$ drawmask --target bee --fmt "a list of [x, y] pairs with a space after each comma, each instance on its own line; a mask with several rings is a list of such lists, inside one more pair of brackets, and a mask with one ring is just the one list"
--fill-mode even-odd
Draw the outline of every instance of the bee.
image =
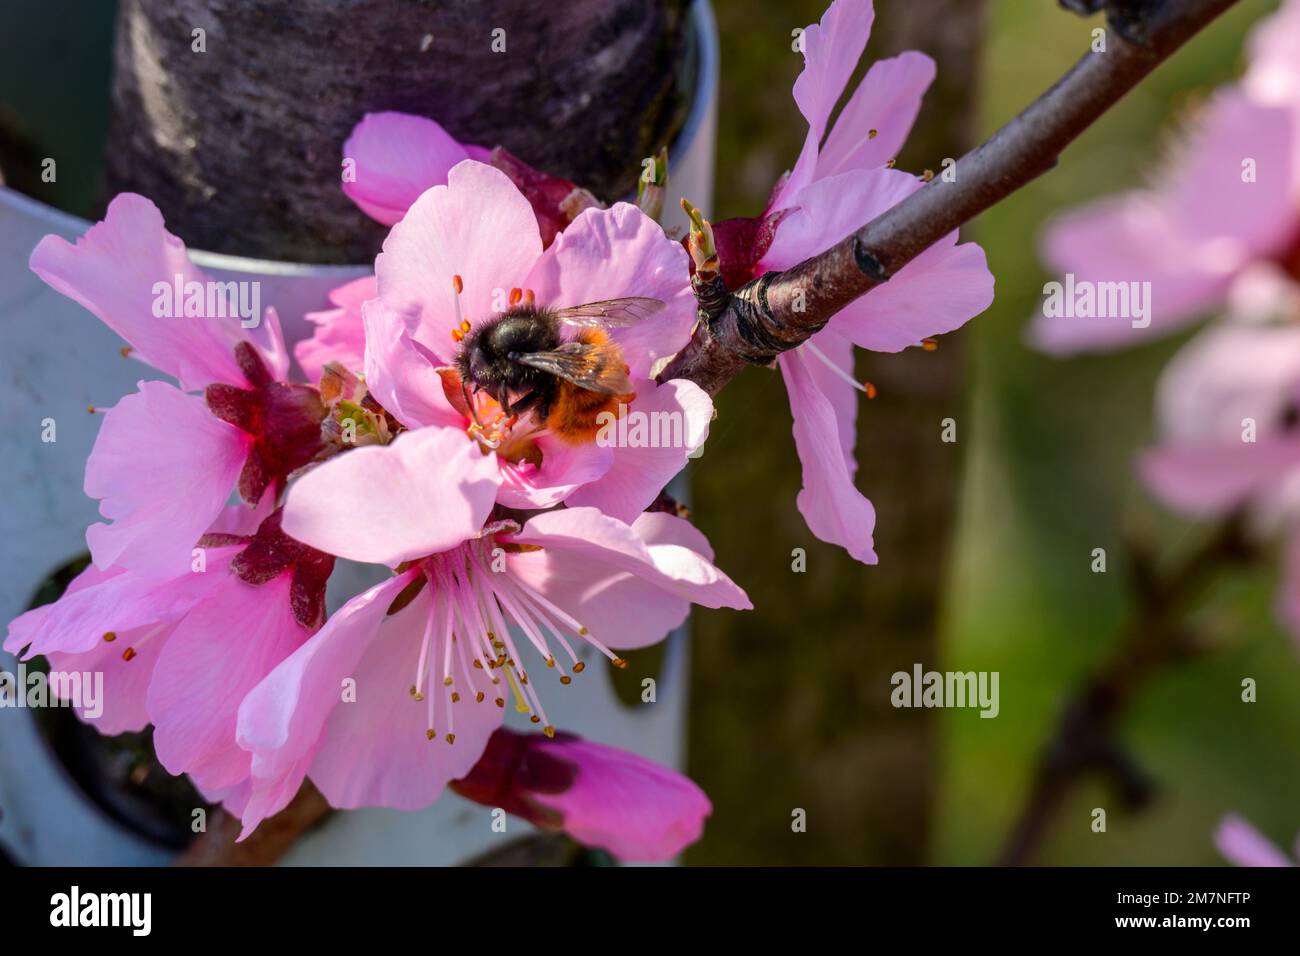
[[[599, 429], [603, 411], [615, 414], [635, 397], [622, 351], [605, 330], [633, 325], [660, 312], [666, 305], [660, 300], [642, 297], [620, 298], [555, 309], [538, 306], [531, 295], [512, 294], [510, 307], [465, 333], [455, 364], [470, 407], [469, 390], [485, 392], [498, 402], [508, 418], [529, 411], [552, 433], [570, 445], [593, 441]], [[578, 329], [573, 338], [565, 338], [565, 326]]]

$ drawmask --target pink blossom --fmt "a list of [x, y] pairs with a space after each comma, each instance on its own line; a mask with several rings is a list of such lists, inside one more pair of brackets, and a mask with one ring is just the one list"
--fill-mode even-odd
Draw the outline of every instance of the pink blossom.
[[116, 567], [104, 572], [92, 565], [75, 578], [58, 601], [29, 611], [10, 622], [3, 649], [28, 660], [40, 654], [48, 658], [52, 670], [102, 672], [104, 676], [103, 712], [96, 720], [78, 713], [104, 735], [141, 730], [149, 723], [145, 697], [157, 660], [177, 622], [220, 582], [236, 552], [234, 548], [212, 549], [207, 555], [209, 574], [188, 573], [173, 579], [151, 579]]
[[[795, 167], [778, 183], [760, 220], [732, 220], [714, 224], [722, 272], [729, 287], [793, 265], [832, 246], [921, 187], [921, 180], [886, 166], [904, 142], [919, 110], [921, 98], [936, 74], [932, 60], [916, 51], [874, 63], [827, 134], [828, 121], [865, 48], [874, 16], [871, 0], [834, 0], [819, 23], [804, 30], [805, 67], [794, 85], [794, 97], [810, 128]], [[857, 394], [865, 388], [853, 378], [853, 346], [893, 353], [959, 327], [992, 304], [993, 284], [982, 249], [973, 243], [960, 244], [953, 232], [885, 282], [834, 316], [822, 331], [778, 359], [791, 403], [796, 444], [805, 482], [797, 503], [811, 531], [821, 539], [841, 546], [861, 562], [876, 563], [873, 546], [874, 508], [854, 486]]]
[[[511, 508], [543, 508], [565, 501], [598, 507], [627, 522], [647, 507], [705, 439], [713, 406], [706, 393], [686, 380], [655, 384], [651, 365], [685, 345], [695, 318], [685, 252], [646, 216], [630, 204], [584, 211], [544, 252], [532, 208], [507, 177], [492, 167], [467, 160], [450, 171], [448, 184], [426, 191], [391, 233], [376, 264], [379, 296], [361, 307], [366, 333], [365, 379], [370, 393], [410, 433], [391, 446], [368, 449], [363, 459], [350, 454], [320, 466], [289, 493], [286, 527], [301, 537], [333, 523], [346, 542], [330, 537], [346, 556], [373, 561], [385, 547], [365, 544], [365, 529], [376, 525], [357, 501], [381, 497], [402, 514], [436, 506], [414, 480], [399, 479], [433, 466], [417, 456], [425, 443], [443, 453], [447, 445], [421, 433], [430, 429], [454, 431], [465, 446], [490, 452], [472, 480], [476, 488], [493, 483], [497, 502]], [[610, 330], [626, 362], [635, 393], [626, 410], [629, 415], [663, 414], [680, 424], [678, 440], [666, 447], [593, 441], [576, 444], [553, 435], [532, 413], [508, 420], [496, 399], [481, 391], [471, 396], [472, 409], [453, 369], [465, 330], [507, 309], [513, 289], [544, 306], [562, 307], [634, 295], [664, 302], [662, 312], [630, 327]], [[417, 550], [438, 550], [422, 540], [406, 542]], [[346, 508], [358, 517], [335, 515]], [[468, 463], [468, 451], [454, 459]]]
[[1284, 0], [1276, 15], [1265, 19], [1253, 30], [1248, 45], [1250, 63], [1242, 84], [1256, 101], [1287, 106], [1293, 109], [1300, 108], [1300, 63], [1294, 53], [1300, 45], [1300, 2], [1296, 0]]
[[1279, 531], [1287, 537], [1282, 585], [1278, 598], [1278, 616], [1300, 640], [1300, 410], [1300, 329], [1293, 324], [1236, 323], [1208, 328], [1185, 346], [1163, 372], [1157, 393], [1158, 444], [1140, 457], [1140, 471], [1145, 484], [1168, 507], [1198, 517], [1216, 517], [1244, 508], [1251, 513], [1256, 535]]
[[[1214, 841], [1220, 853], [1233, 865], [1245, 867], [1293, 867], [1297, 864], [1240, 816], [1228, 815], [1221, 822], [1214, 836]], [[1294, 853], [1300, 859], [1300, 840]]]
[[[445, 185], [451, 168], [468, 158], [492, 165], [504, 172], [527, 199], [534, 210], [544, 247], [581, 212], [597, 201], [573, 182], [537, 170], [499, 146], [493, 149], [458, 142], [435, 121], [423, 117], [392, 111], [366, 114], [342, 148], [345, 166], [343, 190], [365, 213], [388, 227], [400, 221], [419, 196], [434, 186]], [[347, 175], [350, 160], [352, 176]]]
[[1056, 218], [1044, 232], [1043, 257], [1057, 273], [1073, 275], [1075, 283], [1150, 283], [1149, 327], [1126, 316], [1039, 315], [1029, 335], [1035, 346], [1057, 355], [1147, 343], [1229, 303], [1236, 285], [1260, 265], [1271, 265], [1297, 277], [1300, 271], [1300, 99], [1294, 50], [1300, 39], [1300, 3], [1291, 0], [1278, 15], [1263, 22], [1253, 34], [1251, 67], [1242, 85], [1222, 88], [1203, 107], [1146, 189], [1104, 199]]
[[309, 382], [318, 382], [326, 365], [333, 361], [356, 373], [364, 369], [365, 334], [362, 318], [362, 307], [365, 301], [377, 297], [377, 282], [372, 274], [354, 280], [329, 292], [330, 309], [307, 313], [304, 317], [315, 326], [312, 336], [297, 343], [293, 353]]
[[[205, 790], [237, 786], [249, 776], [251, 757], [235, 744], [235, 715], [244, 695], [318, 627], [324, 619], [323, 593], [334, 559], [301, 545], [280, 532], [278, 511], [265, 518], [251, 535], [221, 530], [204, 537], [201, 558], [184, 574], [160, 580], [116, 567], [103, 572], [92, 565], [76, 578], [58, 601], [30, 611], [11, 622], [4, 647], [12, 653], [46, 656], [55, 671], [101, 671], [104, 675], [103, 713], [97, 718], [80, 715], [106, 736], [154, 724], [154, 746], [160, 761], [172, 774], [189, 773]], [[233, 509], [217, 527], [243, 529], [249, 525], [250, 509]]]
[[[574, 647], [586, 644], [619, 665], [615, 651], [653, 644], [684, 620], [690, 606], [748, 608], [745, 594], [712, 565], [707, 541], [685, 521], [663, 513], [645, 513], [629, 526], [590, 508], [566, 508], [533, 516], [522, 528], [512, 522], [494, 522], [478, 536], [411, 561], [395, 576], [350, 601], [247, 696], [239, 711], [238, 740], [252, 755], [253, 787], [277, 788], [284, 800], [307, 775], [335, 807], [382, 806], [416, 810], [434, 801], [448, 782], [469, 775], [502, 720], [507, 700], [552, 734], [540, 696], [538, 674], [569, 684], [586, 666]], [[266, 799], [244, 815], [245, 834], [283, 804]], [[344, 701], [339, 689], [354, 680], [355, 697]]]
[[[190, 261], [183, 242], [166, 231], [158, 208], [141, 196], [123, 194], [112, 201], [105, 217], [73, 245], [56, 236], [45, 236], [31, 255], [31, 268], [53, 288], [83, 305], [129, 342], [131, 355], [178, 379], [181, 388], [159, 381], [140, 382], [139, 390], [108, 410], [87, 464], [85, 488], [109, 523], [91, 525], [86, 536], [96, 566], [102, 570], [115, 566], [153, 575], [176, 576], [188, 568], [195, 542], [223, 510], [236, 484], [248, 505], [257, 505], [265, 491], [320, 452], [319, 433], [324, 410], [313, 388], [284, 383], [289, 360], [273, 308], [247, 329], [234, 310], [208, 316], [208, 302], [182, 313], [179, 300], [159, 314], [160, 295], [178, 287], [211, 290], [208, 277]], [[203, 388], [204, 398], [187, 393]]]
[[483, 755], [468, 776], [450, 784], [455, 793], [485, 805], [503, 809], [548, 831], [564, 831], [586, 846], [603, 848], [622, 860], [656, 862], [671, 859], [699, 838], [712, 806], [702, 790], [685, 776], [637, 755], [559, 732], [552, 739], [542, 734], [521, 734], [499, 727], [490, 738]]

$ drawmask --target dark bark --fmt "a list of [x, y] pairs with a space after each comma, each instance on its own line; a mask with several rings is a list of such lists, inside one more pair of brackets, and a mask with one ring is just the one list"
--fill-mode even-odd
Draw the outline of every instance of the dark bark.
[[[584, 185], [608, 200], [632, 190], [641, 158], [669, 143], [684, 117], [686, 0], [489, 0], [121, 0], [108, 158], [107, 194], [133, 189], [157, 202], [171, 227], [195, 248], [297, 261], [362, 263], [373, 257], [386, 231], [363, 216], [340, 192], [341, 147], [356, 122], [368, 111], [397, 110], [433, 117], [463, 142], [503, 146], [538, 168]], [[206, 53], [192, 50], [194, 29], [205, 30]], [[495, 28], [505, 29], [505, 53], [492, 50]]]

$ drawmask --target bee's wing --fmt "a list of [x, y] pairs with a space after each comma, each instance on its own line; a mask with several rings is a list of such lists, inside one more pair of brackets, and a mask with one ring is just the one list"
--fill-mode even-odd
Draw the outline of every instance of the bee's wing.
[[569, 325], [581, 327], [604, 327], [608, 328], [627, 327], [657, 314], [667, 306], [662, 300], [644, 297], [627, 297], [593, 302], [556, 310], [553, 314], [561, 321]]
[[612, 342], [589, 343], [574, 341], [565, 343], [553, 350], [517, 354], [512, 356], [514, 361], [557, 376], [585, 390], [610, 395], [628, 394], [633, 391], [621, 349]]

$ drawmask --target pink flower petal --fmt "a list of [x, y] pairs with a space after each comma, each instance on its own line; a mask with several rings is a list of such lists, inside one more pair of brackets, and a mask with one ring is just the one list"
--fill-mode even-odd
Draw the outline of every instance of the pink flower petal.
[[432, 119], [398, 112], [366, 113], [343, 146], [344, 161], [351, 160], [355, 163], [355, 181], [343, 180], [342, 189], [368, 216], [389, 227], [397, 223], [421, 194], [431, 187], [446, 184], [450, 169], [469, 156], [466, 149]]
[[[356, 700], [335, 706], [327, 719], [322, 744], [309, 772], [312, 780], [335, 807], [383, 806], [409, 810], [425, 808], [439, 796], [447, 783], [470, 772], [505, 713], [490, 700], [477, 701], [468, 696], [454, 705], [454, 727], [441, 716], [435, 739], [428, 739], [427, 703], [414, 700], [408, 692], [415, 676], [431, 602], [427, 585], [405, 610], [383, 620], [352, 674], [356, 682]], [[471, 679], [453, 654], [453, 679], [457, 686], [471, 687]], [[454, 743], [447, 743], [446, 734], [454, 732]]]
[[228, 547], [207, 550], [207, 573], [188, 573], [179, 578], [160, 581], [115, 568], [103, 572], [92, 565], [74, 579], [61, 597], [52, 604], [33, 609], [10, 623], [5, 649], [18, 655], [25, 648], [24, 660], [44, 654], [55, 671], [103, 674], [101, 713], [96, 715], [78, 707], [78, 716], [106, 736], [143, 728], [149, 721], [144, 701], [156, 661], [177, 622], [221, 580], [238, 548]]
[[[623, 522], [631, 522], [652, 503], [669, 481], [684, 468], [693, 452], [705, 443], [713, 413], [713, 402], [706, 393], [692, 382], [682, 379], [656, 385], [651, 381], [635, 382], [636, 396], [623, 418], [627, 432], [611, 424], [607, 437], [597, 437], [597, 443], [613, 442], [613, 463], [602, 477], [579, 488], [567, 500], [570, 506], [592, 506]], [[629, 444], [618, 444], [621, 435], [629, 440]]]
[[919, 344], [927, 337], [954, 331], [990, 307], [994, 297], [994, 280], [982, 248], [973, 242], [956, 245], [942, 240], [923, 252], [886, 282], [852, 303], [834, 317], [830, 327], [860, 347], [879, 352], [895, 352]]
[[[685, 621], [692, 603], [688, 597], [666, 592], [657, 574], [645, 575], [634, 565], [611, 566], [599, 550], [585, 553], [545, 546], [542, 551], [509, 554], [506, 559], [510, 571], [588, 628], [591, 635], [606, 646], [621, 650], [631, 650], [656, 644]], [[687, 521], [664, 513], [647, 513], [638, 518], [631, 529], [649, 551], [691, 551], [701, 562], [712, 562], [712, 551], [703, 535]]]
[[[855, 475], [858, 467], [854, 453], [857, 438], [856, 423], [861, 393], [844, 378], [856, 383], [854, 345], [840, 334], [835, 327], [827, 326], [812, 337], [809, 342], [822, 356], [806, 356], [809, 360], [804, 362], [804, 368], [814, 385], [831, 407], [837, 427], [840, 442], [850, 476]], [[843, 376], [836, 374], [823, 358], [842, 372]]]
[[154, 746], [161, 763], [173, 774], [187, 773], [208, 788], [233, 786], [250, 773], [252, 757], [235, 743], [236, 718], [241, 701], [258, 683], [307, 639], [308, 631], [295, 621], [289, 598], [291, 575], [284, 574], [257, 588], [230, 574], [177, 625], [159, 658], [148, 693], [147, 708], [155, 727]]
[[278, 354], [264, 354], [271, 366], [283, 365], [283, 342], [275, 343], [269, 327], [254, 337], [241, 327], [241, 317], [184, 317], [184, 298], [161, 316], [154, 311], [163, 287], [174, 288], [175, 283], [207, 283], [207, 276], [192, 264], [182, 241], [165, 230], [161, 213], [151, 201], [128, 192], [113, 199], [103, 221], [91, 227], [74, 245], [56, 236], [46, 236], [31, 254], [30, 266], [49, 286], [87, 308], [133, 347], [135, 357], [178, 379], [185, 390], [200, 389], [216, 381], [242, 386], [246, 383], [234, 358], [233, 347], [245, 338]]
[[1201, 516], [1217, 515], [1244, 503], [1254, 495], [1270, 490], [1285, 478], [1287, 471], [1300, 464], [1300, 438], [1289, 437], [1261, 437], [1255, 442], [1234, 442], [1188, 443], [1159, 446], [1144, 453], [1139, 464], [1142, 479], [1149, 489], [1168, 506], [1186, 513]]
[[1158, 384], [1156, 406], [1162, 444], [1213, 443], [1240, 444], [1246, 418], [1254, 420], [1259, 436], [1277, 436], [1288, 411], [1300, 396], [1300, 329], [1292, 325], [1228, 325], [1206, 328], [1180, 350], [1162, 372]]
[[[173, 623], [184, 615], [220, 581], [238, 548], [232, 547], [206, 548], [204, 573], [187, 570], [175, 578], [154, 578], [114, 567], [104, 572], [91, 565], [74, 580], [62, 597], [54, 603], [33, 609], [11, 622], [5, 648], [14, 654], [30, 643], [25, 658], [60, 653], [83, 656], [108, 644], [118, 655], [132, 645], [126, 637], [129, 633], [156, 630], [158, 624]], [[113, 642], [103, 640], [108, 631], [117, 635]]]
[[[973, 243], [957, 245], [955, 232], [928, 249], [886, 282], [849, 305], [832, 319], [830, 327], [865, 349], [893, 352], [918, 344], [926, 337], [954, 330], [989, 306], [993, 297], [993, 280], [981, 248]], [[893, 169], [856, 170], [814, 182], [797, 195], [798, 208], [781, 221], [774, 242], [763, 260], [763, 269], [785, 269], [828, 248], [916, 191], [922, 185], [917, 178]]]
[[238, 745], [253, 754], [254, 775], [268, 779], [290, 772], [294, 766], [314, 754], [330, 711], [343, 700], [344, 680], [355, 675], [358, 664], [374, 640], [393, 601], [419, 572], [411, 571], [388, 579], [354, 598], [332, 615], [321, 629], [275, 668], [246, 696], [238, 711], [237, 734]]
[[774, 240], [762, 259], [760, 271], [786, 269], [811, 256], [824, 251], [909, 196], [923, 185], [917, 177], [894, 169], [858, 169], [814, 182], [793, 195], [796, 205], [779, 223]]
[[864, 51], [874, 19], [873, 0], [833, 0], [818, 24], [808, 26], [803, 33], [805, 67], [794, 83], [793, 96], [810, 129], [798, 159], [786, 180], [769, 205], [771, 209], [787, 208], [793, 204], [791, 199], [813, 180], [817, 164], [818, 147], [825, 136], [829, 119]]
[[364, 276], [329, 292], [329, 299], [335, 308], [306, 314], [305, 318], [314, 323], [315, 329], [311, 338], [300, 341], [294, 348], [294, 355], [310, 383], [319, 382], [324, 365], [332, 361], [339, 362], [351, 371], [361, 371], [364, 366], [366, 339], [362, 318], [362, 303], [377, 296], [377, 282], [373, 276]]
[[485, 454], [461, 431], [437, 426], [403, 433], [391, 445], [362, 447], [347, 451], [300, 477], [290, 489], [285, 506], [282, 529], [290, 536], [317, 549], [352, 560], [391, 565], [448, 549], [478, 533], [491, 510], [501, 478], [495, 456]]
[[669, 860], [698, 839], [712, 806], [701, 790], [685, 776], [637, 755], [559, 732], [552, 739], [540, 734], [521, 734], [502, 728], [493, 734], [483, 755], [469, 775], [453, 784], [456, 793], [490, 807], [500, 807], [548, 831], [564, 831], [587, 846], [600, 847], [627, 861], [658, 861]]
[[813, 534], [822, 540], [845, 548], [851, 556], [867, 564], [875, 564], [878, 560], [873, 548], [874, 508], [853, 484], [853, 473], [843, 451], [843, 442], [835, 408], [813, 378], [810, 366], [819, 360], [797, 349], [780, 355], [778, 362], [785, 380], [794, 419], [794, 437], [803, 472], [803, 487], [797, 499], [798, 507]]
[[451, 342], [451, 332], [458, 327], [453, 277], [459, 275], [464, 283], [460, 303], [465, 317], [475, 323], [505, 309], [511, 288], [524, 286], [529, 271], [543, 250], [533, 208], [503, 172], [468, 159], [450, 170], [447, 186], [437, 186], [422, 194], [391, 232], [376, 263], [379, 294], [386, 305], [401, 314], [419, 340], [441, 355]]
[[[625, 572], [687, 601], [711, 608], [747, 609], [751, 606], [744, 592], [711, 563], [711, 555], [701, 537], [686, 530], [690, 525], [674, 516], [656, 513], [644, 515], [630, 526], [589, 507], [564, 508], [533, 516], [511, 541], [536, 545], [561, 553], [557, 561], [573, 562], [574, 567], [585, 561], [602, 570], [595, 578]], [[652, 532], [663, 540], [651, 543]]]
[[[1286, 110], [1253, 104], [1236, 91], [1224, 91], [1211, 102], [1174, 159], [1172, 167], [1154, 189], [1111, 198], [1066, 214], [1047, 227], [1043, 257], [1061, 275], [1072, 274], [1077, 283], [1150, 283], [1148, 327], [1135, 327], [1130, 316], [1083, 317], [1067, 314], [1039, 315], [1029, 338], [1039, 348], [1054, 354], [1129, 346], [1172, 331], [1222, 302], [1234, 276], [1253, 260], [1278, 254], [1294, 232], [1292, 119]], [[1249, 182], [1242, 163], [1253, 159], [1255, 179]]]
[[193, 548], [227, 503], [248, 453], [250, 438], [238, 429], [215, 418], [200, 399], [163, 382], [139, 382], [139, 392], [125, 397], [107, 413], [86, 466], [85, 494], [100, 501], [100, 513], [113, 523], [91, 525], [86, 537], [96, 565], [104, 569], [114, 564], [154, 576], [176, 576], [189, 570]]
[[[170, 626], [159, 633], [149, 633], [154, 629], [144, 628], [119, 632], [117, 641], [110, 643], [102, 641], [90, 651], [82, 654], [67, 654], [55, 651], [47, 655], [51, 673], [74, 673], [82, 675], [83, 688], [88, 677], [103, 675], [97, 707], [90, 708], [84, 692], [79, 706], [73, 706], [79, 719], [107, 737], [125, 732], [142, 730], [150, 723], [144, 700], [156, 661], [169, 636]], [[140, 646], [130, 661], [124, 659], [123, 650], [140, 641]]]
[[525, 281], [525, 287], [535, 290], [540, 305], [555, 307], [574, 306], [596, 301], [633, 296], [647, 297], [667, 303], [663, 312], [628, 327], [610, 329], [611, 336], [621, 347], [633, 378], [649, 378], [652, 364], [661, 357], [677, 353], [689, 339], [695, 319], [695, 302], [689, 286], [689, 259], [681, 244], [668, 239], [659, 225], [634, 206], [618, 202], [609, 209], [586, 209], [566, 228], [540, 258]]
[[614, 449], [593, 444], [570, 445], [545, 432], [535, 440], [542, 457], [540, 466], [524, 461], [514, 463], [501, 459], [502, 484], [498, 492], [498, 502], [506, 507], [526, 510], [552, 507], [568, 498], [577, 490], [599, 480], [609, 472], [615, 460]]
[[536, 793], [532, 799], [562, 814], [564, 830], [583, 845], [604, 848], [621, 860], [656, 862], [673, 858], [701, 837], [705, 819], [712, 813], [712, 805], [705, 794], [690, 778], [632, 753], [567, 735], [559, 735], [553, 740], [537, 742], [537, 746], [578, 767], [575, 783], [561, 793]]
[[[1261, 105], [1233, 86], [1214, 94], [1188, 136], [1164, 189], [1183, 230], [1203, 240], [1214, 240], [1217, 247], [1229, 238], [1242, 257], [1261, 258], [1283, 250], [1295, 237], [1296, 161], [1294, 137], [1296, 117], [1291, 106]], [[1253, 160], [1253, 180], [1245, 175], [1244, 160]]]
[[922, 97], [935, 78], [936, 70], [934, 61], [923, 53], [908, 51], [899, 56], [875, 61], [839, 115], [827, 138], [816, 163], [816, 178], [820, 179], [854, 169], [869, 169], [883, 166], [898, 155], [919, 113]]
[[1300, 64], [1295, 55], [1296, 49], [1300, 48], [1300, 3], [1290, 0], [1283, 4], [1275, 15], [1260, 21], [1252, 31], [1248, 44], [1251, 64], [1242, 85], [1253, 98], [1261, 102], [1295, 107], [1300, 101]]
[[[464, 429], [464, 419], [448, 402], [436, 368], [413, 342], [407, 323], [380, 299], [366, 301], [362, 309], [365, 338], [364, 371], [368, 390], [384, 408], [408, 428], [439, 425]], [[450, 349], [445, 362], [449, 365], [455, 358]]]
[[1242, 818], [1236, 815], [1229, 815], [1224, 817], [1215, 833], [1214, 840], [1219, 852], [1234, 865], [1248, 867], [1290, 867], [1295, 865], [1286, 855]]

